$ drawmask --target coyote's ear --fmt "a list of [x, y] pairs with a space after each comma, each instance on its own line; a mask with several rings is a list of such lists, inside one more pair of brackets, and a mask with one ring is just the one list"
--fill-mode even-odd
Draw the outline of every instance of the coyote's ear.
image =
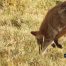
[[38, 31], [31, 31], [31, 34], [35, 36], [40, 32]]

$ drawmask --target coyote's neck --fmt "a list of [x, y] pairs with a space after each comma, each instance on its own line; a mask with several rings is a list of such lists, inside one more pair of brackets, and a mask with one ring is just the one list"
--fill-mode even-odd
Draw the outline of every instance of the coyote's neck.
[[40, 31], [45, 37], [45, 38], [50, 39], [54, 39], [55, 37], [58, 33], [58, 31], [52, 27], [49, 23], [45, 23], [45, 24], [41, 26]]

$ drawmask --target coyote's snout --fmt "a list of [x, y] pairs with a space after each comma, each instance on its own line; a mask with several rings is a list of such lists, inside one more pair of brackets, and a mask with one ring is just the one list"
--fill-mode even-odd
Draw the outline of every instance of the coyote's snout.
[[65, 34], [66, 34], [66, 1], [62, 3], [57, 5], [53, 8], [49, 10], [47, 14], [40, 27], [39, 31], [31, 31], [31, 35], [32, 34], [36, 37], [37, 41], [37, 43], [42, 47], [40, 48], [43, 52], [52, 42], [53, 40], [55, 44], [52, 44], [53, 47], [57, 46], [58, 48], [62, 48], [62, 44], [61, 46], [58, 42], [58, 38], [59, 38]]

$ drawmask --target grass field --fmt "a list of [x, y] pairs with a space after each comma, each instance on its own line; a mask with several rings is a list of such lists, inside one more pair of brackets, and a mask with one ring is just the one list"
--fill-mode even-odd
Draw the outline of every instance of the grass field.
[[[64, 1], [62, 0], [0, 0], [0, 66], [66, 66], [66, 58], [64, 58], [64, 53], [66, 53], [66, 42], [63, 42], [63, 47], [65, 48], [61, 49], [57, 48], [53, 48], [50, 46], [48, 47], [48, 51], [43, 56], [39, 54], [38, 47], [36, 40], [34, 36], [32, 36], [30, 32], [34, 30], [38, 30], [48, 10], [53, 7], [60, 2], [56, 2], [58, 1]], [[64, 39], [62, 40], [63, 39], [60, 39], [61, 44]]]

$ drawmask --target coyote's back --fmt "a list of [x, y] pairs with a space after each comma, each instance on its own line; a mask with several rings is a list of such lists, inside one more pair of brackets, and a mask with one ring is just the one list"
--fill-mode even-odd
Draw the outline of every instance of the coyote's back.
[[41, 50], [44, 51], [51, 42], [54, 41], [55, 44], [52, 44], [53, 47], [58, 46], [56, 47], [62, 48], [62, 44], [61, 46], [58, 42], [58, 38], [64, 35], [65, 33], [66, 35], [66, 1], [62, 3], [57, 5], [48, 11], [48, 12], [40, 27], [39, 31], [32, 31], [31, 33], [36, 36], [38, 44], [41, 45]]

